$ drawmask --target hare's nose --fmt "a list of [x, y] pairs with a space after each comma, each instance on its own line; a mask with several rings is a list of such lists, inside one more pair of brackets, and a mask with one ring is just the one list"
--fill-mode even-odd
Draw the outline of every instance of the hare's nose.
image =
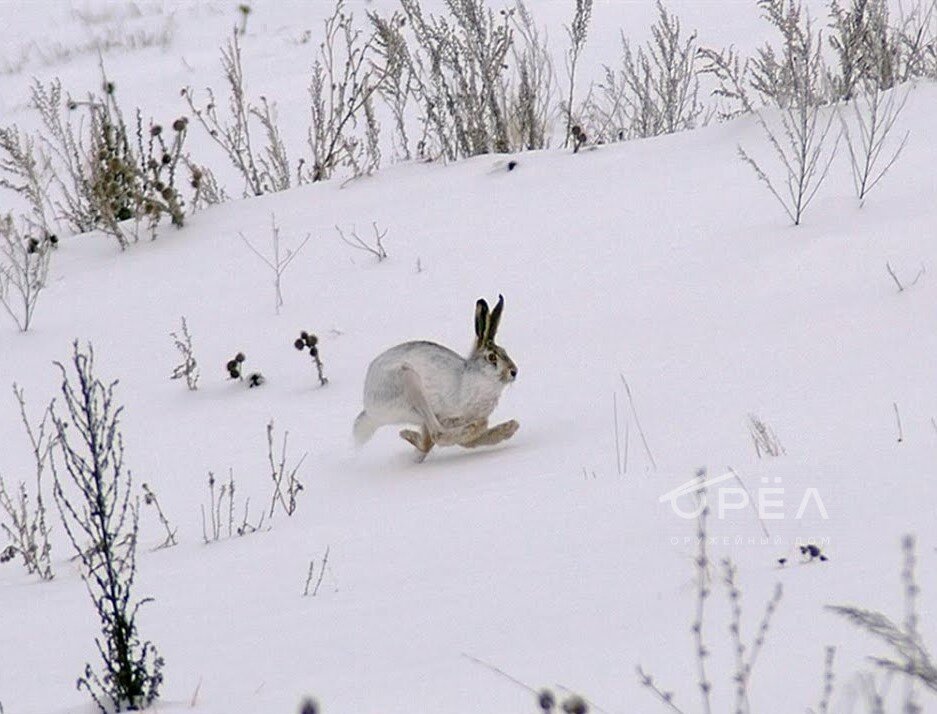
[[517, 374], [518, 371], [516, 367], [512, 367], [509, 371], [512, 378], [512, 379], [516, 378]]

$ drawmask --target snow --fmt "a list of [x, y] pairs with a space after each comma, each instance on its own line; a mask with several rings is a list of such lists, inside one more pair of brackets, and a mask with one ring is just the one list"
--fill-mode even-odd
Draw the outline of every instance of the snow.
[[[154, 641], [167, 661], [160, 712], [295, 712], [302, 695], [314, 695], [326, 712], [534, 712], [534, 695], [471, 658], [482, 659], [532, 688], [567, 686], [609, 712], [663, 710], [632, 673], [640, 662], [685, 710], [695, 710], [697, 691], [690, 630], [695, 525], [658, 500], [705, 465], [713, 477], [733, 466], [753, 492], [781, 478], [784, 518], [766, 521], [772, 542], [761, 544], [761, 525], [748, 508], [710, 520], [714, 559], [734, 558], [744, 596], [743, 635], [750, 639], [776, 581], [786, 589], [753, 677], [752, 711], [779, 712], [817, 705], [825, 645], [838, 646], [833, 711], [852, 711], [856, 677], [877, 645], [822, 609], [825, 604], [856, 602], [901, 618], [900, 536], [917, 533], [922, 634], [937, 642], [933, 467], [937, 443], [933, 358], [937, 354], [936, 265], [937, 86], [920, 83], [898, 123], [911, 131], [910, 147], [860, 210], [855, 202], [844, 151], [800, 226], [794, 229], [735, 153], [736, 145], [764, 149], [759, 127], [751, 118], [666, 137], [571, 154], [560, 149], [522, 154], [510, 173], [503, 157], [486, 156], [450, 165], [396, 164], [343, 187], [337, 181], [213, 207], [119, 255], [112, 241], [95, 233], [62, 240], [33, 328], [24, 336], [0, 322], [0, 384], [20, 383], [34, 415], [56, 394], [60, 377], [51, 362], [68, 360], [72, 339], [93, 343], [100, 377], [119, 380], [127, 461], [137, 483], [149, 483], [179, 534], [180, 546], [154, 552], [162, 537], [155, 512], [143, 506], [137, 593], [156, 599], [140, 612], [141, 635]], [[463, 352], [471, 345], [474, 300], [500, 293], [507, 302], [498, 338], [520, 369], [491, 419], [520, 421], [515, 438], [491, 450], [436, 450], [420, 465], [390, 427], [357, 452], [350, 439], [367, 365], [382, 349], [410, 339], [430, 339]], [[73, 683], [87, 661], [96, 665], [94, 612], [58, 524], [52, 545], [56, 580], [41, 584], [12, 562], [0, 569], [0, 699], [7, 714], [93, 711]], [[217, 52], [235, 12], [223, 4], [164, 4], [176, 27], [170, 47], [107, 56], [122, 101], [168, 118], [185, 113], [180, 86], [220, 86]], [[251, 91], [276, 96], [290, 145], [301, 146], [307, 49], [290, 42], [329, 11], [325, 3], [257, 4], [243, 45]], [[207, 473], [235, 473], [239, 499], [249, 496], [255, 513], [270, 501], [265, 426], [271, 418], [302, 465], [298, 511], [257, 534], [203, 545], [199, 507], [208, 503]], [[10, 3], [0, 6], [11, 55], [28, 42], [72, 42], [83, 26], [59, 4]], [[748, 3], [682, 3], [671, 6], [708, 42], [754, 43], [768, 33]], [[61, 76], [66, 88], [94, 86], [96, 59], [84, 56], [0, 77], [0, 124], [34, 122], [25, 106], [29, 76]], [[716, 572], [706, 625], [716, 709], [725, 712], [733, 697], [728, 604]], [[654, 13], [650, 3], [600, 3], [587, 68], [614, 57], [618, 26], [640, 38]], [[26, 440], [12, 393], [0, 400], [0, 472], [9, 482], [31, 474]], [[287, 244], [314, 237], [283, 276], [284, 308], [275, 316], [272, 275], [237, 236], [268, 249], [272, 213]], [[178, 357], [168, 335], [186, 315], [203, 375], [197, 393], [167, 378]], [[387, 230], [388, 261], [380, 262], [341, 243], [333, 226], [367, 228], [373, 220]], [[747, 430], [749, 412], [767, 421], [787, 450], [778, 459], [757, 459]], [[269, 380], [260, 390], [225, 380], [224, 363], [240, 350]], [[821, 541], [830, 562], [777, 569], [776, 560], [810, 537]], [[311, 360], [291, 345], [301, 329], [317, 333], [329, 385], [319, 388]], [[554, 47], [562, 47], [568, 3], [543, 3]], [[320, 563], [328, 547], [328, 568], [317, 596], [302, 597], [310, 559]], [[621, 431], [629, 434], [627, 472], [616, 468], [613, 393]], [[904, 277], [928, 269], [917, 285], [899, 295], [885, 269], [886, 260]], [[644, 451], [620, 376], [627, 378], [657, 469]], [[193, 127], [190, 148], [214, 167], [224, 164]], [[829, 519], [812, 503], [794, 518], [807, 488], [817, 488]], [[899, 406], [904, 437], [898, 444], [893, 403]], [[239, 184], [220, 171], [232, 194]]]

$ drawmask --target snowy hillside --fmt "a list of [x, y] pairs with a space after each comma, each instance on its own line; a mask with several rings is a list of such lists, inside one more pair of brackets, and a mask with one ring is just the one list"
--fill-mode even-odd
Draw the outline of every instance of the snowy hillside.
[[[210, 207], [122, 252], [98, 231], [61, 239], [33, 326], [22, 335], [9, 320], [0, 321], [0, 473], [9, 485], [33, 478], [32, 456], [10, 383], [24, 388], [31, 419], [58, 393], [61, 377], [53, 362], [69, 362], [72, 340], [94, 345], [98, 377], [118, 380], [126, 463], [137, 485], [149, 484], [177, 533], [178, 546], [156, 550], [165, 535], [154, 508], [142, 504], [135, 592], [155, 599], [140, 610], [140, 634], [156, 643], [166, 662], [158, 711], [248, 714], [296, 711], [303, 696], [314, 696], [324, 712], [534, 712], [539, 707], [528, 688], [580, 693], [601, 713], [666, 711], [633, 673], [640, 663], [686, 712], [700, 710], [694, 647], [696, 520], [681, 518], [664, 496], [705, 467], [712, 478], [734, 469], [754, 497], [779, 502], [762, 524], [749, 507], [719, 512], [715, 485], [709, 528], [713, 586], [705, 622], [714, 711], [730, 711], [734, 701], [731, 614], [718, 563], [728, 556], [738, 565], [744, 638], [751, 640], [777, 582], [785, 588], [752, 678], [750, 711], [780, 713], [818, 707], [826, 646], [837, 646], [832, 712], [864, 712], [859, 675], [884, 648], [823, 607], [852, 602], [902, 618], [901, 537], [916, 533], [921, 638], [937, 644], [935, 508], [937, 303], [937, 85], [920, 80], [897, 122], [909, 146], [860, 210], [843, 150], [801, 224], [796, 228], [735, 152], [739, 143], [764, 156], [770, 150], [753, 116], [672, 135], [591, 148], [482, 156], [449, 164], [388, 161], [376, 174], [345, 184], [339, 179]], [[384, 348], [411, 339], [432, 339], [463, 353], [471, 344], [475, 299], [506, 297], [499, 339], [520, 370], [491, 419], [520, 421], [515, 438], [493, 449], [436, 449], [421, 465], [391, 427], [357, 451], [350, 436], [367, 365]], [[55, 580], [43, 583], [12, 561], [0, 567], [0, 703], [5, 714], [46, 714], [95, 711], [75, 682], [87, 661], [96, 666], [99, 625], [54, 506], [50, 506]], [[174, 23], [169, 45], [105, 56], [123, 102], [170, 120], [188, 112], [178, 89], [219, 85], [218, 50], [237, 14], [225, 4], [179, 5], [174, 9], [136, 6]], [[331, 3], [256, 6], [243, 41], [251, 90], [277, 98], [287, 140], [303, 140], [307, 48], [290, 41], [326, 16]], [[237, 522], [249, 496], [252, 520], [271, 505], [266, 426], [273, 419], [277, 441], [288, 430], [288, 462], [302, 461], [296, 513], [266, 518], [260, 532], [203, 543], [202, 509], [209, 506], [208, 474], [236, 480]], [[30, 76], [57, 77], [78, 92], [98, 81], [93, 54], [48, 63], [27, 52], [27, 66], [0, 77], [0, 125], [35, 126], [26, 104]], [[30, 44], [76, 43], [85, 26], [57, 3], [0, 6], [7, 60]], [[684, 3], [671, 8], [710, 42], [754, 46], [769, 33], [749, 3]], [[597, 5], [585, 74], [614, 53], [619, 26], [641, 40], [654, 15], [651, 2]], [[312, 237], [282, 276], [284, 305], [276, 315], [272, 274], [239, 236], [269, 254], [273, 215], [286, 248]], [[197, 392], [168, 377], [179, 358], [170, 336], [186, 317], [202, 375]], [[386, 231], [384, 261], [342, 243], [335, 227], [369, 236], [373, 221]], [[193, 130], [192, 144], [237, 197], [240, 185], [215, 148]], [[767, 423], [785, 451], [775, 458], [755, 454], [748, 415]], [[267, 382], [256, 390], [227, 377], [224, 364], [240, 351]], [[320, 386], [310, 358], [292, 346], [301, 329], [317, 333], [327, 386]], [[541, 10], [557, 49], [564, 46], [569, 3], [549, 2]], [[802, 564], [798, 544], [818, 542], [828, 561]], [[314, 586], [328, 552], [317, 594], [303, 595], [312, 560]], [[918, 283], [899, 293], [885, 263], [907, 284], [924, 267]], [[897, 712], [905, 684], [894, 680], [888, 705]], [[923, 711], [936, 709], [934, 693], [920, 692]], [[356, 13], [392, 2], [353, 3]], [[15, 208], [4, 192], [0, 212]]]

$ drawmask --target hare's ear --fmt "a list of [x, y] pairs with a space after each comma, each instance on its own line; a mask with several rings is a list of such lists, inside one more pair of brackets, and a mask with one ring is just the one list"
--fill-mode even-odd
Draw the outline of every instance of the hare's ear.
[[494, 309], [492, 310], [488, 319], [488, 326], [486, 336], [486, 340], [490, 341], [494, 341], [501, 317], [504, 305], [504, 300], [503, 295], [499, 295], [498, 301]]
[[489, 308], [487, 302], [483, 299], [479, 299], [476, 304], [475, 319], [476, 348], [482, 346], [485, 342], [487, 338], [489, 315]]

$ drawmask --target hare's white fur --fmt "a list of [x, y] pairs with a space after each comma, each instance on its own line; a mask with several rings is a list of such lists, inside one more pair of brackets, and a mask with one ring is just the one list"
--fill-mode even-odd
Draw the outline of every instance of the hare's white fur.
[[355, 421], [354, 434], [357, 444], [363, 444], [381, 426], [397, 424], [417, 425], [423, 429], [422, 437], [405, 430], [400, 435], [412, 443], [425, 455], [434, 443], [473, 446], [492, 443], [508, 438], [517, 430], [516, 421], [500, 426], [500, 432], [488, 434], [487, 419], [495, 408], [505, 386], [516, 378], [517, 368], [506, 352], [493, 342], [503, 304], [503, 298], [490, 316], [485, 301], [479, 301], [476, 314], [476, 342], [472, 353], [466, 358], [439, 344], [425, 341], [407, 342], [388, 349], [373, 360], [368, 368], [364, 388], [364, 408]]

